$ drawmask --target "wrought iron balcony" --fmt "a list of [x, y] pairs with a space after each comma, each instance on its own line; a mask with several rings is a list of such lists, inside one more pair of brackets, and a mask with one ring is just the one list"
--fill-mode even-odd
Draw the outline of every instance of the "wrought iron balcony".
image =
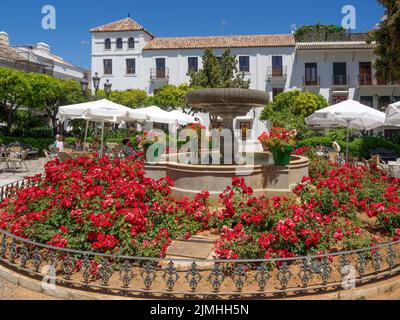
[[309, 78], [303, 77], [303, 87], [320, 87], [320, 83], [321, 81], [320, 76], [315, 77], [317, 78]]
[[150, 71], [150, 77], [151, 81], [169, 81], [169, 68], [165, 68], [161, 69], [157, 68], [151, 68]]
[[350, 76], [348, 75], [341, 75], [337, 74], [339, 75], [333, 75], [332, 80], [332, 86], [335, 87], [348, 87], [350, 82]]
[[400, 85], [399, 82], [390, 82], [375, 75], [375, 76], [370, 75], [372, 74], [360, 74], [362, 75], [358, 75], [358, 85], [359, 87], [366, 86], [398, 86]]

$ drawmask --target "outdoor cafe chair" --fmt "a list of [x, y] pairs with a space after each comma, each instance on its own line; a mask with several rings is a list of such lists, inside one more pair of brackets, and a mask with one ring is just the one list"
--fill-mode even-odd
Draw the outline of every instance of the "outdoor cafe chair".
[[9, 164], [11, 163], [12, 164], [16, 167], [17, 164], [19, 164], [19, 168], [22, 168], [22, 165], [24, 165], [27, 172], [29, 172], [29, 170], [27, 166], [26, 161], [29, 155], [29, 150], [27, 149], [23, 151], [21, 152], [23, 153], [18, 153], [12, 152], [11, 147], [10, 151], [9, 156], [6, 157], [7, 168], [9, 168]]

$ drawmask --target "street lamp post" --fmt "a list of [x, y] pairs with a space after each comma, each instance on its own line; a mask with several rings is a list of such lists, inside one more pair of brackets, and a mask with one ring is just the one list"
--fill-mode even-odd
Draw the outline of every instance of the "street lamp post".
[[107, 97], [108, 99], [111, 92], [112, 86], [113, 85], [109, 82], [108, 78], [106, 82], [104, 85], [104, 90]]
[[101, 81], [100, 77], [99, 77], [97, 72], [96, 72], [94, 77], [92, 78], [93, 82], [93, 84], [95, 91], [95, 95], [97, 98], [98, 89], [99, 91], [100, 79]]
[[89, 81], [84, 77], [80, 82], [82, 93], [84, 97], [85, 95], [86, 97], [88, 88], [89, 82]]

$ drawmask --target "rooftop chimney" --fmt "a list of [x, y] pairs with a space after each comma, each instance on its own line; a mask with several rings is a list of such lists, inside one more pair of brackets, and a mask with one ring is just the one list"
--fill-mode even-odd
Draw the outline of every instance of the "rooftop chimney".
[[42, 51], [50, 52], [50, 46], [47, 44], [42, 42], [40, 43], [35, 44], [34, 49]]
[[6, 32], [2, 31], [1, 33], [0, 31], [0, 44], [3, 45], [7, 45], [8, 47], [9, 43], [9, 36]]

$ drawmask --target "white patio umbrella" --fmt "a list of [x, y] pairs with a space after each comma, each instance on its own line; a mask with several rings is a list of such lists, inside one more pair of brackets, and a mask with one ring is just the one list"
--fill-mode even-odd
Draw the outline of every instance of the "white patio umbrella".
[[193, 122], [195, 119], [178, 111], [174, 112], [168, 112], [156, 106], [150, 106], [150, 107], [138, 109], [135, 109], [136, 112], [142, 115], [147, 117], [147, 121], [172, 125], [177, 123], [180, 125], [186, 125]]
[[142, 120], [146, 120], [146, 116], [137, 112], [133, 109], [112, 102], [106, 99], [94, 101], [84, 103], [59, 107], [58, 119], [62, 122], [66, 120], [81, 119], [86, 120], [85, 143], [87, 138], [88, 126], [89, 121], [98, 122], [102, 123], [101, 136], [101, 150], [103, 150], [104, 144], [104, 126], [105, 122], [118, 123]]
[[346, 161], [348, 161], [349, 155], [349, 129], [352, 128], [363, 130], [371, 130], [383, 126], [385, 122], [385, 114], [377, 110], [364, 105], [356, 101], [350, 99], [331, 106], [317, 111], [305, 120], [308, 125], [337, 126], [347, 127]]
[[182, 112], [177, 110], [172, 110], [174, 111], [168, 112], [175, 117], [178, 122], [188, 122], [185, 124], [199, 123], [200, 121], [199, 119], [195, 117]]
[[399, 102], [389, 105], [389, 106], [386, 111], [386, 120], [385, 124], [387, 125], [394, 126], [400, 126], [400, 100]]

